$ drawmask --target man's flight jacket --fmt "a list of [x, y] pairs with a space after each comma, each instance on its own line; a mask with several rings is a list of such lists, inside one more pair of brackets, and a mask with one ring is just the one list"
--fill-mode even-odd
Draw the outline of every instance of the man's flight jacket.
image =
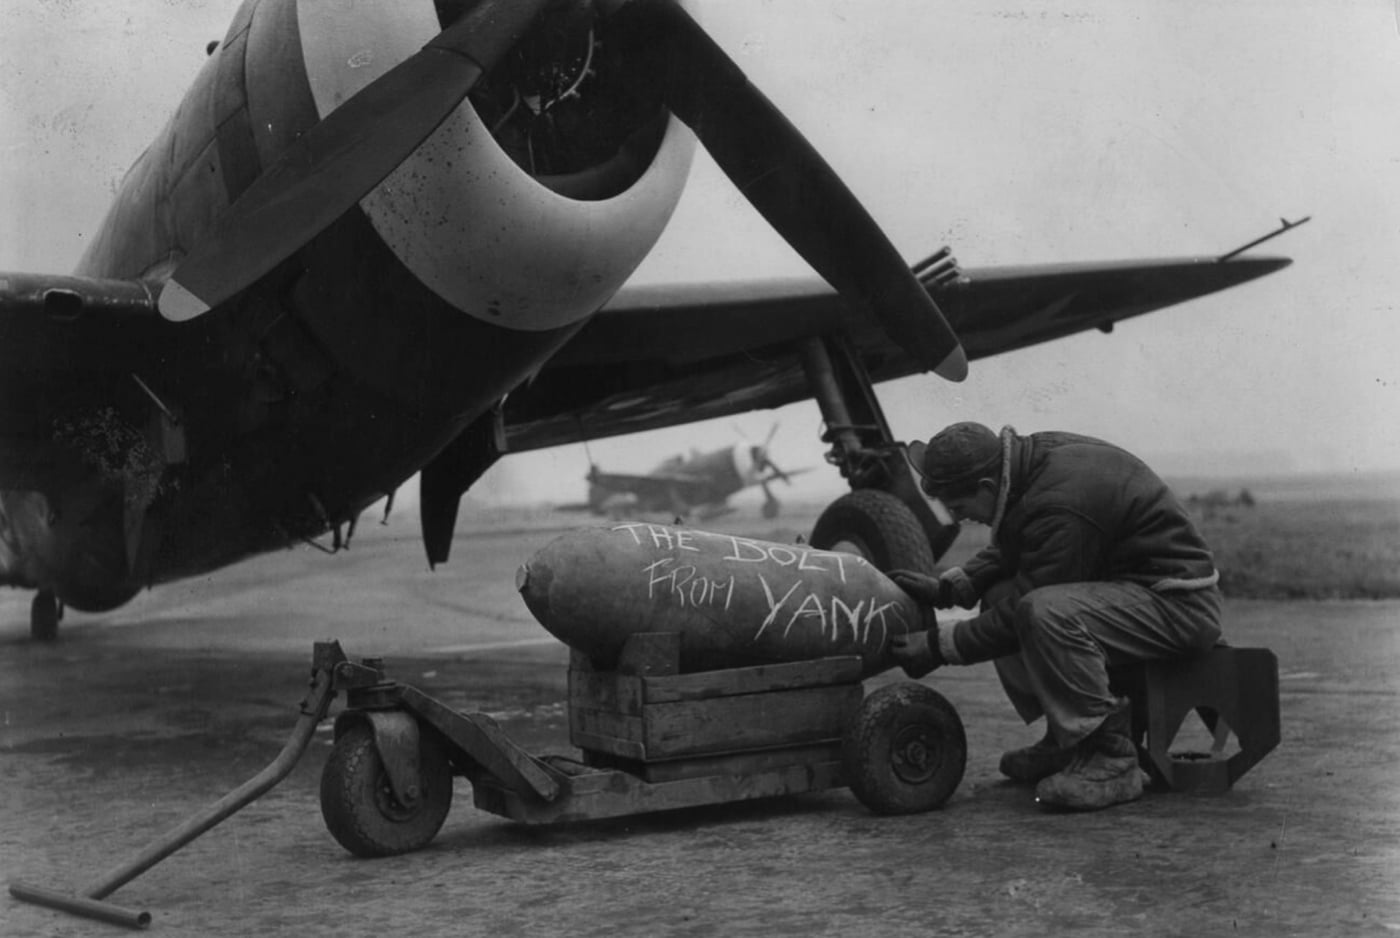
[[1163, 481], [1136, 456], [1100, 440], [1065, 432], [1043, 432], [1020, 436], [1008, 427], [1002, 431], [1003, 469], [997, 516], [992, 523], [992, 543], [962, 567], [979, 597], [998, 580], [1014, 579], [1013, 594], [953, 628], [940, 642], [951, 661], [968, 664], [1012, 654], [1019, 649], [1013, 618], [1017, 600], [1033, 589], [1055, 584], [1095, 581], [1133, 582], [1158, 592], [1211, 588], [1219, 581], [1212, 554], [1181, 503]]

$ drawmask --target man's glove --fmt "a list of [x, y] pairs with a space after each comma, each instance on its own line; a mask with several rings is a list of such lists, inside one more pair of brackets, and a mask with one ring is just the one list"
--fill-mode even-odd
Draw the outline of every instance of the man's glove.
[[977, 603], [977, 596], [971, 580], [960, 567], [951, 567], [936, 578], [920, 572], [901, 569], [889, 571], [886, 575], [909, 595], [923, 604], [940, 609], [952, 608], [955, 604], [970, 609]]
[[941, 579], [920, 572], [903, 569], [888, 571], [886, 575], [907, 594], [923, 605], [938, 608], [947, 608], [945, 585]]
[[891, 655], [896, 663], [900, 665], [910, 678], [918, 679], [947, 663], [940, 651], [938, 639], [938, 627], [936, 623], [927, 630], [896, 635], [891, 638]]

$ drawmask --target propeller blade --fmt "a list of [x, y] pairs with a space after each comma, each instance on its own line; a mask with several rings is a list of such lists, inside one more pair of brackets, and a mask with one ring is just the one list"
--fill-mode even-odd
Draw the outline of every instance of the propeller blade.
[[769, 519], [777, 517], [780, 510], [780, 503], [768, 487], [766, 483], [762, 483], [762, 488], [765, 498], [761, 511], [764, 518]]
[[182, 261], [160, 294], [159, 309], [168, 320], [183, 321], [199, 315], [253, 283], [340, 217], [406, 159], [462, 101], [475, 84], [523, 35], [548, 0], [476, 0], [460, 18], [419, 51], [361, 90], [296, 141], [231, 206], [212, 234]]
[[779, 428], [779, 422], [775, 421], [767, 435], [763, 444], [765, 452], [770, 445]]
[[770, 459], [765, 458], [765, 462], [768, 468], [774, 473], [774, 477], [779, 479], [789, 485], [791, 485], [791, 477], [779, 467]]
[[967, 374], [967, 360], [956, 334], [875, 221], [815, 149], [684, 9], [669, 0], [629, 0], [615, 16], [632, 18], [639, 55], [647, 58], [672, 112], [688, 125], [728, 177], [783, 238], [841, 294], [865, 303], [891, 338], [927, 368], [950, 380], [961, 381]]

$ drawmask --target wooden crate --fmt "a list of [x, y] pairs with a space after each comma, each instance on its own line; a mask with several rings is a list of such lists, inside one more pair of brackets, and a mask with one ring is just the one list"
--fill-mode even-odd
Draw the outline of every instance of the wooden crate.
[[[585, 656], [574, 654], [569, 673], [569, 714], [571, 742], [586, 753], [640, 764], [644, 775], [656, 779], [735, 764], [724, 757], [768, 751], [802, 749], [804, 754], [793, 753], [794, 764], [811, 757], [814, 747], [834, 757], [844, 723], [863, 698], [860, 658], [851, 656], [683, 674], [677, 673], [680, 636], [672, 633], [646, 633], [630, 639], [614, 671], [596, 671]], [[688, 768], [653, 766], [678, 760], [692, 763]], [[782, 754], [769, 755], [770, 765], [783, 762]]]
[[561, 786], [557, 798], [544, 798], [491, 774], [473, 781], [476, 806], [526, 824], [570, 822], [825, 790], [844, 785], [839, 741], [846, 720], [862, 701], [861, 660], [855, 656], [682, 674], [678, 673], [680, 636], [670, 633], [650, 633], [631, 637], [614, 670], [597, 671], [584, 655], [574, 654], [569, 674], [569, 713], [571, 742], [584, 752], [582, 760], [550, 755], [540, 761]]

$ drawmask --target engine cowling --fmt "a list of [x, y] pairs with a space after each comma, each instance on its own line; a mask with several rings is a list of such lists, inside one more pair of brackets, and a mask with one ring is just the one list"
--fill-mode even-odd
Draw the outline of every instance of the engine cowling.
[[[655, 243], [676, 206], [693, 152], [693, 137], [655, 102], [629, 85], [625, 62], [608, 58], [589, 3], [563, 3], [551, 8], [513, 54], [418, 149], [360, 203], [377, 232], [415, 276], [453, 307], [494, 325], [533, 332], [554, 329], [591, 315], [623, 284]], [[444, 26], [432, 0], [341, 3], [299, 0], [297, 10], [306, 72], [320, 117], [429, 42]]]

